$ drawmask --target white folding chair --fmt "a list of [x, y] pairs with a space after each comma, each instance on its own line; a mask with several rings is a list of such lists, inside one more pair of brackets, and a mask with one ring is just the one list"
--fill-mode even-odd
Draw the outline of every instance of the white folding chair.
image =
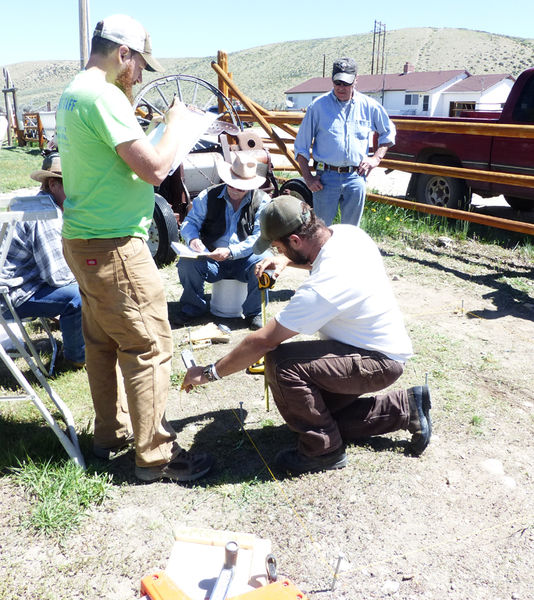
[[[2, 316], [7, 324], [11, 323], [20, 334], [26, 346], [37, 365], [44, 375], [52, 376], [53, 374], [58, 353], [58, 347], [56, 339], [53, 335], [47, 320], [44, 316], [36, 318], [47, 335], [50, 343], [52, 353], [49, 368], [47, 369], [42, 360], [40, 355], [26, 329], [25, 323], [34, 320], [30, 318], [21, 320], [10, 300], [9, 293], [9, 288], [4, 279], [0, 277], [0, 310], [3, 314]], [[11, 343], [14, 354], [18, 352], [17, 348]], [[6, 320], [3, 315], [8, 312], [10, 316]]]
[[[22, 322], [18, 317], [8, 297], [8, 287], [0, 281], [0, 296], [20, 329], [22, 340], [9, 325], [10, 320], [4, 318], [4, 311], [0, 309], [0, 324], [15, 350], [25, 361], [40, 385], [48, 395], [60, 413], [66, 425], [65, 432], [59, 425], [39, 396], [31, 386], [6, 349], [0, 343], [0, 358], [26, 393], [22, 396], [2, 396], [0, 400], [28, 399], [32, 401], [56, 435], [68, 454], [76, 464], [85, 469], [85, 462], [81, 452], [71, 411], [49, 384], [45, 376], [47, 372]], [[17, 222], [58, 218], [52, 197], [41, 195], [33, 197], [17, 197], [10, 202], [10, 211], [0, 212], [0, 273], [2, 272]], [[48, 328], [49, 337], [53, 337]], [[55, 362], [55, 354], [53, 350], [53, 359]]]

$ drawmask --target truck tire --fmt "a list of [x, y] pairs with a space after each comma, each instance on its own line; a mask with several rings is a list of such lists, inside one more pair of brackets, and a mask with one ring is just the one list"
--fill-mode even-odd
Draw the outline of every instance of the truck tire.
[[517, 211], [534, 211], [534, 201], [522, 198], [507, 196], [504, 198], [511, 208]]
[[288, 180], [282, 184], [279, 191], [279, 195], [288, 194], [298, 198], [307, 203], [311, 207], [313, 207], [313, 194], [307, 186], [302, 178], [294, 178]]
[[168, 202], [160, 194], [155, 194], [155, 203], [152, 223], [149, 229], [148, 236], [148, 245], [155, 262], [158, 266], [162, 266], [174, 260], [175, 254], [170, 245], [171, 241], [179, 241], [179, 232], [176, 218], [172, 209]]
[[422, 203], [452, 209], [463, 209], [466, 205], [466, 186], [464, 180], [440, 175], [436, 175], [420, 174], [418, 177], [416, 191], [416, 201]]

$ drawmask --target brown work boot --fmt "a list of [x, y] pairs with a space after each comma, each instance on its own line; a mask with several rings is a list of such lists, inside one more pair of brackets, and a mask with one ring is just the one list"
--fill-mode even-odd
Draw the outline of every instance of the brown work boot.
[[326, 454], [317, 456], [307, 456], [301, 453], [296, 449], [287, 449], [280, 451], [277, 455], [275, 460], [277, 469], [282, 472], [287, 472], [291, 474], [302, 474], [312, 472], [341, 469], [345, 467], [347, 463], [347, 459], [344, 446]]
[[105, 447], [94, 444], [93, 445], [92, 453], [98, 458], [102, 460], [112, 460], [123, 454], [127, 451], [132, 450], [135, 442], [133, 434], [130, 434], [125, 438], [112, 447]]
[[204, 475], [212, 468], [215, 459], [210, 455], [206, 453], [191, 453], [181, 448], [176, 457], [169, 462], [161, 465], [146, 467], [135, 466], [135, 476], [142, 481], [149, 482], [165, 479], [180, 482], [194, 481]]
[[432, 425], [429, 412], [431, 407], [431, 398], [429, 388], [426, 386], [418, 386], [408, 389], [408, 393], [410, 412], [410, 421], [407, 429], [412, 434], [412, 438], [409, 447], [411, 453], [418, 456], [425, 450], [429, 443], [432, 431]]

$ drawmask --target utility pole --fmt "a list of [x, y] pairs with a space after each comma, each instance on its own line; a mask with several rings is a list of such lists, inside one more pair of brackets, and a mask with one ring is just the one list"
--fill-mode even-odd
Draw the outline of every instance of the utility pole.
[[375, 20], [374, 24], [372, 57], [371, 74], [375, 74], [375, 56], [376, 58], [376, 73], [384, 73], [385, 40], [386, 36], [386, 26], [385, 24]]
[[89, 25], [88, 4], [88, 0], [79, 0], [79, 21], [80, 43], [80, 68], [83, 69], [88, 61], [89, 55]]

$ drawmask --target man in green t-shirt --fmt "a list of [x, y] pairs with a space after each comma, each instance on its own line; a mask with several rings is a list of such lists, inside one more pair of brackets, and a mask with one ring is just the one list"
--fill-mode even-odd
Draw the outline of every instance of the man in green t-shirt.
[[167, 175], [181, 143], [177, 130], [185, 109], [183, 103], [175, 102], [166, 115], [166, 130], [158, 144], [151, 146], [136, 119], [131, 104], [133, 85], [142, 81], [142, 70], [161, 71], [161, 67], [152, 55], [149, 35], [139, 22], [126, 15], [113, 15], [99, 22], [94, 31], [90, 58], [84, 71], [80, 72], [63, 92], [57, 111], [57, 135], [62, 164], [65, 191], [63, 241], [65, 257], [79, 284], [82, 297], [83, 330], [86, 343], [86, 364], [95, 411], [94, 454], [106, 460], [135, 441], [136, 461], [135, 475], [144, 482], [166, 478], [178, 481], [193, 481], [208, 472], [213, 463], [212, 457], [202, 453], [192, 454], [179, 447], [175, 432], [165, 418], [172, 353], [172, 340], [163, 285], [146, 243], [154, 206], [153, 185], [159, 185]]

